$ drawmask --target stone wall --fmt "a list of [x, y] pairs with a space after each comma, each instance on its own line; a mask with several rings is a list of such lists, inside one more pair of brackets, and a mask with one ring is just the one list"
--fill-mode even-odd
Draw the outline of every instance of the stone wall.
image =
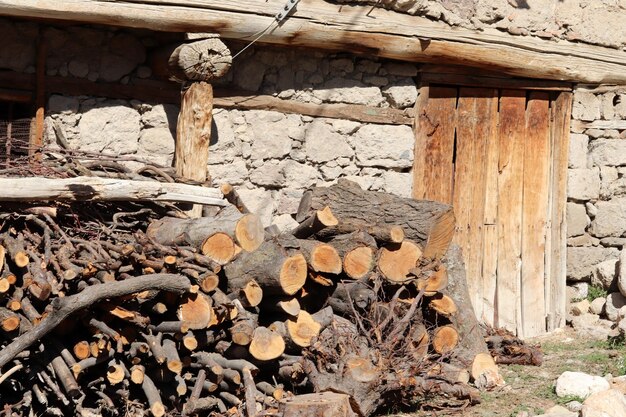
[[492, 30], [503, 31], [513, 35], [540, 37], [546, 39], [562, 39], [622, 49], [626, 48], [626, 8], [626, 3], [622, 0], [381, 0], [337, 0], [341, 3], [359, 3], [376, 4], [401, 12], [420, 16], [445, 22], [452, 26], [458, 26], [487, 31]]
[[[409, 196], [412, 188], [413, 134], [409, 126], [379, 125], [266, 111], [248, 111], [215, 109], [208, 170], [215, 183], [228, 182], [239, 187], [241, 195], [250, 208], [260, 213], [266, 225], [274, 222], [285, 228], [294, 223], [289, 214], [294, 212], [304, 189], [314, 184], [328, 184], [341, 177], [353, 179], [364, 188]], [[607, 123], [626, 119], [626, 88], [601, 87], [594, 90], [578, 88], [574, 97], [568, 185], [568, 279], [576, 296], [591, 281], [608, 287], [614, 285], [617, 255], [626, 240], [626, 143], [625, 129], [610, 128]], [[400, 62], [276, 47], [253, 47], [237, 58], [232, 71], [220, 83], [226, 86], [309, 103], [345, 103], [402, 109], [412, 107], [417, 97], [416, 78], [419, 66]], [[0, 68], [32, 73], [35, 67], [35, 40], [41, 30], [51, 44], [46, 71], [49, 75], [70, 76], [97, 81], [128, 83], [153, 76], [146, 60], [152, 48], [179, 39], [180, 35], [144, 31], [86, 27], [52, 27], [0, 19], [0, 34], [5, 42], [0, 51]], [[72, 147], [86, 151], [113, 153], [122, 157], [144, 158], [167, 167], [172, 161], [176, 121], [179, 109], [177, 105], [106, 99], [96, 97], [51, 95], [47, 107], [47, 138], [54, 141], [53, 122], [60, 125]], [[122, 161], [132, 168], [137, 162]]]
[[567, 271], [570, 284], [579, 283], [571, 291], [574, 297], [583, 296], [588, 282], [612, 290], [616, 288], [616, 265], [619, 254], [626, 241], [626, 87], [602, 87], [594, 89], [579, 88], [575, 91], [573, 107], [569, 157], [567, 219], [568, 250]]

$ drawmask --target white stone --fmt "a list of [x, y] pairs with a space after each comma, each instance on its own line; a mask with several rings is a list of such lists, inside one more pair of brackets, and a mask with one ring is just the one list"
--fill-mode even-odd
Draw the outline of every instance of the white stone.
[[397, 81], [384, 87], [382, 90], [383, 95], [387, 98], [392, 107], [402, 109], [409, 107], [414, 105], [418, 94], [415, 82], [410, 78], [405, 78]]
[[408, 126], [376, 125], [365, 125], [358, 130], [354, 136], [355, 149], [357, 158], [357, 165], [362, 166], [376, 166], [388, 168], [411, 168], [413, 161], [413, 148], [415, 140], [412, 129]]
[[342, 174], [343, 170], [340, 166], [333, 166], [323, 165], [320, 167], [320, 171], [324, 180], [331, 181], [337, 179]]
[[617, 262], [617, 259], [609, 259], [596, 265], [592, 278], [591, 283], [592, 285], [601, 287], [605, 289], [609, 289], [615, 281], [617, 274], [616, 266]]
[[595, 299], [590, 303], [589, 311], [593, 314], [600, 315], [602, 315], [604, 311], [604, 307], [606, 303], [606, 298], [604, 297], [599, 297]]
[[333, 78], [319, 87], [312, 93], [315, 97], [325, 102], [337, 103], [358, 104], [366, 105], [375, 107], [380, 105], [384, 102], [384, 98], [379, 88], [375, 87], [369, 87], [358, 81], [341, 78]]
[[274, 225], [278, 228], [281, 233], [288, 232], [292, 230], [298, 226], [298, 222], [289, 214], [282, 214], [280, 215], [274, 216], [272, 223]]
[[[218, 163], [214, 165], [209, 165], [208, 170], [210, 176], [216, 184], [228, 183], [232, 185], [241, 185], [248, 177], [248, 170], [245, 161], [241, 159], [236, 159], [232, 162], [228, 163]], [[210, 149], [209, 154], [212, 153]]]
[[253, 213], [259, 216], [264, 227], [270, 226], [272, 221], [274, 208], [274, 202], [272, 196], [272, 192], [260, 189], [239, 189], [238, 193], [245, 206]]
[[162, 127], [142, 130], [139, 140], [138, 153], [148, 159], [157, 158], [160, 164], [166, 166], [172, 165], [171, 164], [174, 152], [175, 140], [171, 131], [167, 128]]
[[573, 289], [575, 298], [579, 300], [587, 298], [589, 293], [589, 284], [586, 282], [578, 282], [567, 287]]
[[619, 310], [626, 305], [626, 298], [620, 292], [615, 292], [608, 295], [606, 301], [605, 308], [605, 312], [608, 319], [612, 321], [617, 321], [619, 314]]
[[[565, 404], [568, 410], [578, 413], [582, 408], [582, 403], [581, 403], [578, 401], [571, 401]], [[579, 415], [577, 414], [576, 414], [577, 416]]]
[[617, 95], [617, 103], [614, 108], [615, 114], [615, 118], [621, 119], [622, 120], [626, 119], [626, 94], [621, 94]]
[[588, 152], [588, 147], [589, 139], [587, 135], [581, 134], [572, 133], [570, 136], [569, 148], [568, 163], [568, 168], [587, 168]]
[[596, 139], [590, 145], [590, 155], [593, 162], [596, 166], [621, 166], [626, 165], [626, 141], [615, 139]]
[[581, 417], [622, 417], [626, 416], [626, 397], [619, 390], [613, 389], [608, 389], [602, 392], [596, 392], [589, 396], [584, 402], [581, 411]]
[[606, 237], [610, 236], [615, 237], [621, 237], [626, 231], [626, 197], [618, 197], [608, 201], [598, 201], [596, 204], [598, 211], [590, 227], [590, 232], [597, 237]]
[[598, 210], [596, 206], [592, 203], [591, 202], [587, 202], [586, 201], [585, 206], [587, 210], [587, 213], [591, 219], [595, 218], [595, 217], [597, 214]]
[[279, 190], [275, 199], [277, 201], [276, 214], [293, 214], [297, 213], [298, 207], [304, 191], [303, 189], [284, 188]]
[[599, 169], [595, 167], [590, 169], [568, 169], [568, 175], [567, 194], [569, 198], [580, 200], [587, 200], [598, 199], [600, 192], [600, 184]]
[[592, 121], [600, 119], [600, 100], [593, 93], [581, 92], [577, 91], [574, 95], [574, 101], [572, 109], [572, 118], [585, 121]]
[[141, 114], [141, 122], [147, 127], [168, 127], [173, 130], [176, 128], [179, 111], [179, 107], [169, 104], [157, 104]]
[[331, 119], [330, 122], [334, 130], [338, 133], [345, 135], [350, 135], [357, 131], [363, 124], [356, 122], [347, 120], [339, 119]]
[[568, 202], [566, 211], [567, 217], [567, 236], [570, 237], [582, 235], [585, 233], [587, 227], [590, 223], [590, 219], [587, 215], [586, 209], [584, 205]]
[[313, 166], [286, 159], [284, 162], [283, 170], [286, 180], [287, 187], [298, 189], [308, 188], [318, 183], [321, 179], [320, 172]]
[[616, 168], [611, 166], [600, 166], [600, 177], [601, 181], [600, 190], [600, 197], [603, 199], [607, 199], [611, 198], [614, 191], [616, 187], [619, 188], [619, 186], [614, 183], [618, 180], [618, 172]]
[[602, 377], [589, 375], [581, 372], [576, 372], [566, 371], [558, 377], [556, 384], [556, 393], [558, 397], [573, 396], [584, 398], [588, 398], [591, 394], [609, 389], [610, 387], [609, 383]]
[[382, 187], [383, 191], [402, 197], [410, 198], [412, 195], [413, 174], [409, 172], [405, 173], [392, 171], [387, 171], [382, 174], [383, 185]]
[[579, 316], [570, 316], [572, 326], [580, 337], [585, 337], [600, 340], [605, 340], [611, 332], [611, 328], [613, 323], [607, 320], [601, 320], [599, 316], [594, 314], [587, 313]]
[[352, 181], [356, 183], [364, 190], [370, 190], [374, 182], [375, 178], [375, 177], [370, 176], [366, 175], [355, 175], [353, 176], [345, 176], [344, 178], [348, 180]]
[[315, 121], [308, 126], [306, 131], [304, 147], [308, 160], [318, 163], [328, 162], [340, 157], [352, 157], [354, 152], [343, 136], [335, 132], [328, 123], [320, 121]]
[[233, 130], [233, 126], [228, 112], [222, 111], [218, 111], [213, 114], [214, 125], [211, 132], [211, 136], [209, 148], [209, 165], [216, 165], [222, 163], [231, 163], [239, 157], [243, 155], [242, 142], [235, 134]]
[[289, 154], [293, 145], [293, 139], [286, 133], [291, 129], [297, 128], [295, 119], [288, 119], [281, 113], [269, 111], [248, 111], [245, 115], [248, 124], [250, 125], [254, 135], [252, 145], [252, 159], [270, 159], [274, 158], [279, 159]]
[[567, 279], [573, 281], [588, 281], [590, 278], [597, 264], [611, 258], [617, 258], [619, 255], [619, 251], [615, 248], [609, 248], [595, 247], [567, 247]]
[[285, 176], [281, 165], [278, 161], [272, 160], [270, 161], [266, 161], [259, 167], [253, 170], [250, 174], [250, 181], [254, 184], [270, 188], [276, 188], [285, 184]]
[[137, 151], [140, 128], [140, 117], [138, 112], [132, 108], [115, 101], [103, 103], [102, 107], [93, 107], [83, 113], [78, 126], [79, 130], [78, 148], [85, 151], [100, 152], [104, 151], [117, 154], [130, 154]]

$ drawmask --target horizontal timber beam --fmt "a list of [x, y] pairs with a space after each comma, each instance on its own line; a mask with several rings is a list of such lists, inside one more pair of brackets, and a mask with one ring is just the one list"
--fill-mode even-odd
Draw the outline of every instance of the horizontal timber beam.
[[[262, 42], [351, 52], [407, 61], [463, 65], [494, 70], [517, 76], [591, 83], [626, 83], [626, 52], [618, 50], [562, 41], [556, 42], [530, 37], [508, 35], [494, 29], [482, 32], [450, 27], [442, 23], [379, 8], [372, 9], [367, 5], [338, 5], [319, 0], [302, 0], [293, 14], [277, 27], [270, 30], [261, 38]], [[0, 0], [0, 15], [150, 29], [161, 31], [196, 32], [216, 32], [226, 39], [249, 41], [250, 37], [266, 29], [274, 21], [273, 16], [284, 6], [284, 0], [256, 0], [238, 1], [204, 0]]]
[[[215, 108], [250, 110], [265, 110], [304, 115], [308, 116], [350, 120], [365, 123], [401, 125], [412, 125], [413, 121], [412, 109], [403, 110], [388, 108], [380, 108], [362, 105], [342, 104], [315, 104], [282, 99], [268, 95], [258, 95], [248, 92], [237, 91], [215, 88], [214, 93], [214, 100], [213, 104]], [[47, 76], [45, 80], [47, 92], [68, 95], [87, 95], [128, 100], [135, 99], [158, 103], [167, 103], [180, 105], [180, 85], [172, 82], [143, 80], [135, 84], [107, 83], [95, 83], [85, 79], [56, 76]], [[10, 71], [0, 71], [0, 87], [18, 85], [25, 90], [33, 90], [35, 85], [34, 76]], [[27, 91], [19, 93], [26, 96], [32, 95]]]

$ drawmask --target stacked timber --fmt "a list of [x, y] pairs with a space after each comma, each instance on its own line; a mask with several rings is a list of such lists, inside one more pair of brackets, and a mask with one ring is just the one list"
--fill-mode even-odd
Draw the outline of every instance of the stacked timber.
[[[76, 205], [33, 207], [19, 211], [2, 210], [0, 234], [0, 369], [1, 399], [17, 416], [37, 411], [55, 415], [117, 413], [123, 406], [132, 413], [203, 415], [256, 415], [262, 412], [287, 416], [310, 415], [312, 409], [342, 410], [332, 415], [368, 415], [391, 404], [428, 401], [431, 406], [465, 405], [480, 400], [476, 387], [491, 387], [501, 382], [469, 303], [460, 250], [450, 245], [455, 225], [451, 207], [437, 202], [409, 200], [382, 193], [362, 191], [354, 182], [342, 181], [330, 188], [313, 188], [305, 193], [297, 215], [300, 225], [290, 233], [276, 234], [262, 228], [259, 218], [243, 206], [232, 188], [222, 187], [231, 204], [208, 217], [195, 218], [146, 216], [147, 209], [121, 214], [134, 220], [120, 223], [120, 210], [109, 204], [106, 211], [78, 210]], [[342, 392], [352, 398], [336, 395], [291, 398], [294, 392]], [[115, 212], [116, 222], [106, 219]]]

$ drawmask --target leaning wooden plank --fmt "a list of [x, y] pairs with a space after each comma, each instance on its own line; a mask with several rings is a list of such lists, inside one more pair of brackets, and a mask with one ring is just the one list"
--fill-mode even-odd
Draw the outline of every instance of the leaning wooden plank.
[[452, 201], [453, 167], [457, 90], [453, 88], [427, 86], [420, 89], [419, 96], [415, 106], [415, 136], [413, 197], [417, 199], [427, 199], [450, 204]]
[[526, 101], [525, 92], [520, 90], [503, 90], [500, 102], [499, 129], [499, 160], [498, 195], [504, 197], [499, 199], [499, 213], [506, 213], [506, 216], [500, 216], [498, 226], [497, 304], [496, 323], [497, 327], [504, 327], [512, 331], [521, 331], [520, 322], [520, 297], [521, 247], [522, 200], [523, 159], [525, 131], [525, 111]]
[[551, 137], [553, 150], [552, 169], [552, 179], [550, 195], [552, 211], [551, 216], [551, 251], [548, 255], [549, 263], [549, 269], [546, 281], [549, 297], [547, 301], [548, 321], [548, 332], [565, 325], [566, 309], [566, 221], [565, 211], [567, 197], [566, 192], [568, 153], [569, 131], [572, 97], [572, 93], [561, 93], [551, 107]]
[[526, 135], [524, 143], [524, 167], [523, 190], [522, 249], [521, 292], [523, 337], [533, 337], [546, 332], [544, 278], [546, 229], [547, 225], [550, 165], [550, 140], [549, 127], [550, 121], [548, 92], [532, 92], [529, 97], [526, 114]]
[[497, 271], [498, 241], [498, 232], [497, 228], [498, 216], [498, 169], [499, 155], [498, 132], [498, 98], [496, 93], [491, 110], [493, 113], [490, 120], [488, 134], [485, 138], [487, 142], [485, 176], [485, 200], [483, 224], [483, 242], [482, 267], [483, 291], [482, 298], [483, 312], [480, 318], [483, 322], [493, 326], [495, 318]]
[[227, 205], [220, 191], [216, 189], [177, 183], [164, 183], [153, 181], [141, 181], [88, 177], [80, 177], [61, 179], [35, 177], [27, 178], [0, 178], [0, 201], [30, 201], [53, 200], [88, 201], [169, 201], [221, 206]]
[[[262, 42], [325, 49], [334, 51], [345, 50], [399, 60], [448, 64], [460, 63], [473, 67], [497, 69], [509, 74], [528, 77], [601, 83], [626, 81], [626, 52], [565, 41], [553, 42], [527, 37], [504, 34], [494, 30], [481, 32], [449, 26], [444, 23], [379, 8], [371, 9], [370, 5], [340, 5], [320, 0], [311, 0], [298, 4], [297, 10], [277, 28], [264, 34]], [[115, 2], [100, 0], [0, 0], [0, 14], [19, 17], [69, 21], [151, 29], [161, 31], [194, 32], [217, 32], [224, 38], [248, 41], [251, 36], [265, 30], [274, 20], [275, 13], [283, 8], [284, 0], [251, 0], [244, 2], [225, 2], [221, 0], [163, 0], [153, 1], [139, 0]]]

